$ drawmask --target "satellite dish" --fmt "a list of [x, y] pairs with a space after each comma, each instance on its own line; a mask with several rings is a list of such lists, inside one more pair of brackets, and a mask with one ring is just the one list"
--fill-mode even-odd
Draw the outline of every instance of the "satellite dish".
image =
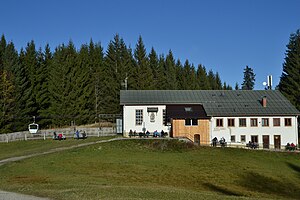
[[263, 85], [266, 86], [268, 84], [265, 82], [263, 82]]

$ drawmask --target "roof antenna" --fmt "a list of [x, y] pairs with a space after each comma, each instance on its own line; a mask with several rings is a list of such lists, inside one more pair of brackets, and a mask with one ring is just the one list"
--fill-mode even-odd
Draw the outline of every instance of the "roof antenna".
[[268, 75], [267, 78], [267, 82], [263, 82], [264, 87], [265, 85], [265, 90], [272, 90], [272, 75]]

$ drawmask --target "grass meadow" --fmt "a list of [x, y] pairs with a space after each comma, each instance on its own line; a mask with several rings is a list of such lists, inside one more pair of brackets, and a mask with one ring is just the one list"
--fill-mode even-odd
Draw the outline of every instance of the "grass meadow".
[[[123, 140], [98, 144], [35, 157], [7, 164], [0, 166], [0, 189], [55, 199], [152, 199], [300, 199], [300, 154], [293, 152], [277, 152], [231, 148], [223, 148], [199, 147], [176, 140]], [[83, 141], [49, 141], [31, 141], [0, 144], [1, 159], [24, 152], [42, 151], [54, 147]], [[14, 154], [12, 151], [19, 152]], [[15, 150], [20, 148], [24, 150]]]

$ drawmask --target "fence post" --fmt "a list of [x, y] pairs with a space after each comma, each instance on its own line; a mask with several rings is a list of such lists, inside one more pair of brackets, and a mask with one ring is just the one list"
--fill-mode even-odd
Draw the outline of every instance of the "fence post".
[[25, 131], [25, 141], [27, 141], [27, 133]]
[[44, 132], [44, 140], [46, 140], [46, 132]]
[[8, 143], [9, 142], [7, 133], [6, 135], [6, 142]]

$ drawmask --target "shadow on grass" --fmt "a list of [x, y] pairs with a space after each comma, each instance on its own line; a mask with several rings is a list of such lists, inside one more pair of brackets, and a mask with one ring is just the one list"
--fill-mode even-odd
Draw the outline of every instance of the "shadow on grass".
[[[274, 195], [282, 197], [289, 199], [299, 199], [300, 195], [300, 189], [298, 186], [288, 182], [285, 182], [285, 180], [282, 180], [276, 179], [252, 172], [250, 172], [246, 175], [245, 175], [239, 184], [241, 186], [248, 190], [256, 192], [263, 193], [270, 195]], [[296, 170], [299, 170], [298, 166]]]
[[204, 186], [211, 190], [215, 192], [221, 193], [225, 195], [236, 196], [244, 196], [239, 193], [234, 191], [229, 190], [228, 188], [224, 188], [213, 184], [211, 183], [205, 183]]
[[298, 174], [300, 178], [300, 166], [298, 166], [292, 163], [288, 162], [286, 163], [288, 167], [292, 169], [296, 172], [298, 173]]

